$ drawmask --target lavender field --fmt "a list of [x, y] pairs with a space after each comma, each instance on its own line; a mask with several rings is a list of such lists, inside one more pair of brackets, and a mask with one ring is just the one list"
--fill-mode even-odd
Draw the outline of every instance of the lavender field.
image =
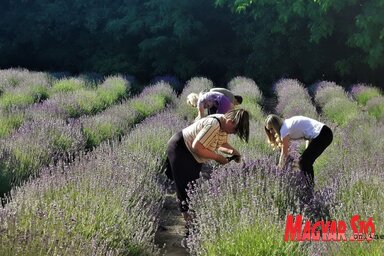
[[[192, 122], [197, 112], [186, 104], [186, 95], [214, 87], [213, 81], [202, 77], [195, 77], [186, 82], [180, 95], [176, 94], [171, 85], [164, 81], [148, 85], [138, 94], [133, 94], [131, 82], [123, 76], [114, 76], [91, 82], [79, 77], [56, 78], [46, 74], [17, 69], [0, 70], [0, 192], [2, 199], [0, 210], [0, 255], [155, 255], [168, 254], [154, 241], [166, 195], [169, 191], [169, 184], [161, 170], [168, 138]], [[244, 156], [240, 164], [232, 162], [224, 166], [209, 164], [204, 168], [212, 170], [211, 179], [201, 178], [189, 192], [191, 209], [196, 213], [187, 241], [188, 253], [192, 255], [382, 255], [384, 251], [384, 240], [380, 238], [361, 242], [284, 242], [285, 221], [288, 214], [301, 215], [307, 220], [345, 220], [348, 224], [352, 216], [358, 214], [363, 221], [373, 217], [376, 235], [384, 235], [384, 172], [384, 103], [382, 91], [372, 86], [363, 84], [351, 85], [348, 91], [331, 81], [323, 81], [313, 85], [304, 85], [295, 79], [281, 79], [274, 84], [276, 103], [273, 111], [286, 118], [295, 115], [303, 115], [320, 120], [328, 125], [334, 131], [334, 142], [315, 163], [315, 189], [313, 198], [308, 198], [300, 173], [292, 164], [281, 171], [276, 165], [279, 154], [267, 144], [264, 132], [265, 100], [255, 81], [244, 77], [235, 77], [226, 86], [245, 98], [241, 106], [251, 113], [249, 144], [244, 144], [234, 137], [230, 141]], [[296, 142], [292, 147], [293, 157], [297, 158], [305, 145]], [[351, 229], [348, 225], [347, 232], [349, 237]]]

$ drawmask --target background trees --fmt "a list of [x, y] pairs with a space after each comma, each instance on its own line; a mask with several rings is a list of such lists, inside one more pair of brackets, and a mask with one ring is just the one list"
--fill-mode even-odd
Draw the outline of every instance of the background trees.
[[170, 74], [184, 80], [196, 75], [205, 75], [219, 84], [238, 74], [253, 78], [264, 88], [283, 76], [294, 77], [308, 84], [320, 79], [328, 79], [341, 83], [368, 82], [379, 86], [383, 84], [384, 58], [384, 4], [382, 0], [365, 0], [313, 1], [292, 0], [276, 1], [258, 0], [217, 0], [209, 2], [202, 0], [191, 1], [185, 0], [174, 1], [170, 0], [118, 0], [114, 1], [92, 0], [4, 0], [0, 12], [0, 68], [19, 66], [37, 70], [81, 72], [91, 71], [106, 74], [119, 72], [131, 74], [145, 82], [158, 75]]

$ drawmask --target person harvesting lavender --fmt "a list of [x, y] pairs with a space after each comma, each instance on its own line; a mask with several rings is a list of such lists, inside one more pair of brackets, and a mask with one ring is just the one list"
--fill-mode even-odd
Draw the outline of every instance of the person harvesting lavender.
[[242, 96], [233, 94], [231, 91], [225, 88], [217, 87], [210, 89], [210, 92], [218, 92], [224, 94], [231, 102], [233, 106], [241, 104], [243, 100]]
[[206, 116], [205, 113], [205, 109], [208, 109], [208, 114], [224, 114], [233, 108], [231, 101], [223, 93], [217, 92], [207, 92], [205, 93], [201, 93], [198, 96], [196, 93], [192, 93], [187, 96], [187, 103], [193, 107], [197, 107], [198, 111], [198, 115], [196, 119], [197, 120]]
[[221, 152], [229, 155], [236, 156], [235, 161], [240, 163], [240, 153], [228, 143], [228, 134], [237, 134], [243, 141], [248, 142], [249, 134], [249, 113], [243, 109], [230, 110], [225, 114], [216, 114], [200, 119], [176, 134], [172, 136], [168, 143], [167, 150], [167, 156], [168, 166], [166, 173], [168, 177], [174, 180], [176, 188], [176, 192], [179, 203], [179, 208], [188, 224], [191, 218], [188, 213], [187, 190], [189, 183], [199, 178], [199, 175], [202, 168], [202, 164], [210, 160], [214, 160], [221, 164], [227, 164], [230, 160], [218, 152]]
[[313, 165], [316, 160], [331, 143], [333, 139], [333, 134], [331, 129], [323, 123], [307, 117], [301, 116], [294, 116], [284, 120], [276, 115], [272, 114], [267, 116], [265, 123], [265, 131], [269, 142], [271, 146], [281, 148], [281, 152], [278, 167], [283, 167], [288, 158], [289, 154], [288, 150], [290, 141], [292, 140], [303, 139], [307, 140], [306, 147], [299, 160], [299, 166], [304, 175], [312, 188], [314, 185], [314, 172]]

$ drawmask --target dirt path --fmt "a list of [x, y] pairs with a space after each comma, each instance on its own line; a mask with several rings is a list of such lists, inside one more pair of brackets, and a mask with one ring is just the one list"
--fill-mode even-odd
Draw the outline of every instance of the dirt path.
[[160, 225], [155, 236], [155, 242], [160, 248], [163, 247], [161, 253], [168, 256], [180, 256], [189, 255], [186, 249], [181, 246], [181, 242], [183, 238], [185, 231], [184, 225], [184, 221], [179, 211], [177, 206], [176, 197], [175, 193], [171, 194], [167, 194], [163, 209], [162, 209], [160, 217]]

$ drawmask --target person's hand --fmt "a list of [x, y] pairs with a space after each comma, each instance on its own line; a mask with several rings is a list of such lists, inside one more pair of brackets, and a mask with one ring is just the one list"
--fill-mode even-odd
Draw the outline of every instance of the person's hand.
[[215, 161], [221, 164], [227, 164], [229, 161], [227, 158], [219, 154], [217, 155], [217, 159], [215, 159]]
[[239, 154], [240, 155], [235, 155], [236, 158], [233, 160], [237, 163], [240, 163], [241, 161], [241, 155]]
[[227, 158], [229, 162], [233, 160], [237, 163], [240, 163], [241, 161], [241, 156], [239, 155], [232, 155], [231, 157], [227, 157]]

